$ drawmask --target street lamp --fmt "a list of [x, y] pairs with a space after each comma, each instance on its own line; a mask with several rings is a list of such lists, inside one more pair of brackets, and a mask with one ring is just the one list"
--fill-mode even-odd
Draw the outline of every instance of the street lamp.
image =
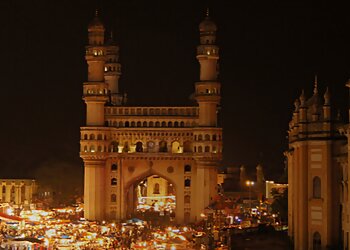
[[247, 180], [246, 183], [246, 184], [249, 188], [249, 203], [250, 207], [249, 205], [250, 211], [250, 215], [251, 213], [252, 204], [251, 197], [251, 187], [254, 186], [254, 182], [252, 181]]

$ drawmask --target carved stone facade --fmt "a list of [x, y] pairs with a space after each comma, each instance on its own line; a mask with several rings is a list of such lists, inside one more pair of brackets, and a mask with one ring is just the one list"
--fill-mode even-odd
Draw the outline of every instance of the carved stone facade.
[[0, 179], [1, 189], [0, 203], [1, 202], [10, 203], [17, 205], [28, 205], [32, 203], [33, 195], [34, 194], [35, 194], [37, 190], [37, 186], [35, 180], [27, 179]]
[[289, 135], [289, 149], [286, 153], [288, 160], [288, 181], [289, 185], [288, 200], [288, 217], [289, 235], [293, 240], [295, 249], [299, 250], [316, 249], [343, 249], [348, 249], [348, 243], [345, 244], [344, 235], [346, 236], [344, 219], [349, 218], [346, 206], [343, 199], [347, 199], [347, 181], [347, 145], [346, 137], [342, 134], [343, 125], [338, 116], [332, 112], [330, 94], [327, 88], [323, 99], [319, 96], [316, 78], [313, 96], [307, 100], [303, 92], [295, 102], [295, 110], [290, 124]]
[[95, 18], [89, 25], [89, 44], [86, 48], [86, 58], [88, 65], [88, 81], [84, 83], [83, 98], [87, 107], [87, 115], [86, 126], [81, 127], [80, 155], [84, 162], [85, 174], [84, 202], [85, 206], [85, 218], [92, 220], [121, 220], [129, 217], [135, 211], [135, 197], [134, 186], [144, 179], [154, 175], [161, 176], [174, 186], [176, 201], [175, 220], [180, 223], [197, 221], [204, 208], [208, 206], [217, 193], [217, 167], [222, 157], [222, 131], [217, 122], [217, 112], [220, 101], [220, 83], [217, 79], [217, 65], [219, 57], [218, 48], [215, 44], [217, 26], [208, 17], [199, 25], [200, 35], [200, 44], [197, 50], [197, 58], [200, 64], [200, 81], [195, 83], [195, 92], [194, 96], [198, 105], [194, 106], [172, 107], [138, 107], [126, 105], [126, 95], [119, 93], [118, 84], [121, 68], [119, 61], [119, 47], [112, 41], [105, 42], [104, 35], [105, 29], [97, 14]]

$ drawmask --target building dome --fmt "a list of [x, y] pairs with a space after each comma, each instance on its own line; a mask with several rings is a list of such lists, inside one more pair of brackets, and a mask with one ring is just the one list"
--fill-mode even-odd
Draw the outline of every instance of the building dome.
[[209, 16], [205, 16], [207, 17], [199, 24], [199, 28], [200, 32], [215, 32], [217, 31], [217, 27], [215, 23], [211, 20]]
[[89, 29], [104, 29], [104, 25], [103, 24], [99, 18], [98, 13], [98, 11], [96, 10], [94, 19], [89, 23], [88, 28]]

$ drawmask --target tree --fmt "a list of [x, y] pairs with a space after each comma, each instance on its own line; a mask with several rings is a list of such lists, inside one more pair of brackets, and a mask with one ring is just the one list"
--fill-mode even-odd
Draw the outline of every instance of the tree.
[[273, 196], [274, 200], [271, 206], [272, 210], [272, 212], [279, 215], [283, 224], [288, 222], [288, 188], [285, 188], [283, 192], [281, 194], [277, 189], [273, 189], [272, 188], [271, 193]]

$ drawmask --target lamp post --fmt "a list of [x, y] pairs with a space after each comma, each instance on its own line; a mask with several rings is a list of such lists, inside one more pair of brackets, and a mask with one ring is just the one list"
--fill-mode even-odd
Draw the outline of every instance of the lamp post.
[[247, 187], [248, 185], [249, 191], [249, 207], [250, 211], [249, 211], [251, 215], [252, 202], [251, 197], [251, 187], [254, 186], [254, 182], [252, 181], [247, 180], [246, 183]]

